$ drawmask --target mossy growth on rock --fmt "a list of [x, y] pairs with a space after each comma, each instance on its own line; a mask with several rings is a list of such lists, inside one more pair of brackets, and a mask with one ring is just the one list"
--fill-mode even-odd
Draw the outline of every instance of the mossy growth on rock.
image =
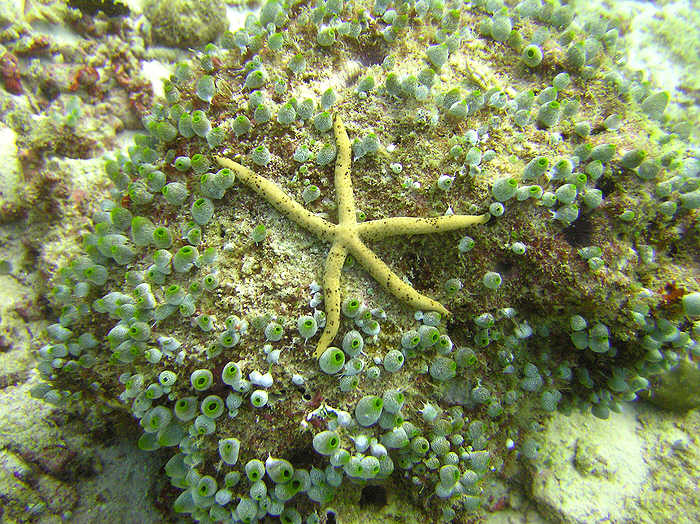
[[202, 46], [213, 41], [223, 33], [227, 27], [226, 9], [223, 2], [219, 0], [145, 0], [143, 7], [143, 11], [151, 26], [151, 34], [154, 41], [159, 44], [186, 49], [191, 47]]
[[[693, 205], [700, 166], [683, 139], [669, 131], [679, 122], [662, 111], [651, 121], [641, 107], [654, 92], [637, 76], [615, 66], [619, 29], [613, 21], [576, 16], [566, 8], [525, 1], [503, 12], [524, 42], [537, 41], [546, 51], [537, 69], [528, 69], [512, 39], [494, 41], [489, 27], [495, 2], [473, 2], [469, 9], [459, 2], [322, 2], [308, 6], [270, 1], [239, 30], [220, 34], [220, 42], [176, 67], [167, 99], [154, 103], [131, 147], [106, 159], [105, 171], [114, 183], [83, 237], [83, 253], [55, 274], [49, 298], [58, 316], [38, 346], [39, 372], [47, 382], [34, 393], [52, 403], [91, 402], [129, 410], [140, 423], [139, 447], [171, 453], [165, 471], [175, 489], [172, 508], [201, 522], [254, 522], [270, 514], [288, 522], [318, 522], [323, 506], [345, 507], [360, 498], [363, 485], [380, 485], [431, 522], [481, 510], [491, 475], [512, 473], [514, 464], [537, 453], [531, 437], [537, 418], [555, 410], [583, 409], [605, 419], [683, 359], [698, 365], [698, 321], [683, 314], [682, 297], [697, 291], [698, 209]], [[338, 218], [366, 225], [371, 255], [323, 267], [331, 237], [321, 224]], [[503, 201], [488, 222], [469, 225], [469, 230], [406, 236], [374, 226], [403, 216], [438, 221], [448, 215], [484, 215], [498, 199]], [[362, 270], [370, 263], [384, 264], [449, 314], [413, 310]], [[313, 354], [326, 321], [340, 323], [330, 350], [334, 361], [320, 364]], [[260, 177], [241, 185], [233, 170], [221, 169], [216, 158], [227, 158]], [[311, 233], [272, 209], [292, 208]], [[623, 159], [633, 149], [647, 152], [638, 167]], [[341, 294], [340, 318], [323, 302]], [[542, 108], [556, 102], [556, 118], [537, 118]], [[301, 331], [299, 318], [311, 319], [319, 331]], [[267, 46], [268, 37], [283, 33], [285, 46]], [[428, 48], [443, 45], [449, 52], [431, 60]], [[614, 131], [602, 124], [613, 113], [622, 124]], [[514, 180], [506, 198], [499, 198], [502, 179]], [[498, 275], [498, 285], [483, 285], [484, 275]], [[342, 119], [347, 137], [330, 127]], [[550, 85], [566, 71], [571, 81]], [[207, 94], [196, 93], [206, 75]], [[321, 102], [330, 86], [335, 100]], [[357, 85], [371, 75], [373, 88]], [[321, 196], [304, 198], [314, 185]], [[575, 131], [588, 121], [591, 134]], [[351, 183], [333, 183], [348, 172]]]

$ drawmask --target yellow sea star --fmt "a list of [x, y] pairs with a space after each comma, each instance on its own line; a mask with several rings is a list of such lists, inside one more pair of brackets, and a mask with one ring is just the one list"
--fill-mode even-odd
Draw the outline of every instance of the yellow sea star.
[[216, 160], [223, 167], [233, 170], [240, 181], [265, 199], [274, 207], [297, 224], [331, 245], [326, 261], [323, 282], [326, 321], [326, 325], [317, 345], [315, 356], [319, 357], [332, 342], [339, 328], [341, 307], [340, 290], [340, 273], [349, 252], [374, 279], [397, 298], [417, 309], [437, 311], [444, 315], [449, 315], [449, 311], [440, 303], [419, 293], [396, 274], [363, 243], [362, 238], [374, 240], [396, 235], [426, 234], [444, 232], [462, 228], [474, 224], [485, 223], [490, 215], [453, 215], [427, 218], [395, 217], [358, 223], [350, 174], [350, 142], [342, 119], [337, 115], [334, 124], [334, 132], [338, 148], [335, 169], [335, 186], [338, 209], [338, 224], [331, 223], [311, 213], [285, 193], [278, 185], [228, 158], [217, 156]]

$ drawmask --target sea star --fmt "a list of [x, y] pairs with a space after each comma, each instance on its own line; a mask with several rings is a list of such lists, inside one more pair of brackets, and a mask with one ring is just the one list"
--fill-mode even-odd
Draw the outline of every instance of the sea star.
[[350, 174], [350, 141], [340, 116], [335, 116], [334, 131], [338, 149], [335, 168], [335, 186], [338, 209], [338, 224], [334, 224], [310, 212], [289, 196], [275, 183], [255, 173], [248, 168], [225, 157], [217, 156], [216, 160], [223, 167], [233, 170], [241, 182], [260, 195], [279, 211], [303, 228], [308, 230], [322, 240], [331, 243], [325, 266], [323, 284], [326, 319], [326, 325], [317, 345], [315, 356], [319, 357], [330, 345], [338, 332], [341, 308], [340, 287], [340, 273], [349, 252], [374, 279], [397, 298], [417, 309], [437, 311], [446, 316], [450, 313], [442, 304], [417, 292], [411, 285], [405, 282], [383, 262], [363, 243], [362, 239], [376, 240], [394, 235], [408, 235], [446, 232], [475, 224], [484, 223], [489, 219], [489, 215], [453, 215], [427, 218], [395, 217], [358, 223]]

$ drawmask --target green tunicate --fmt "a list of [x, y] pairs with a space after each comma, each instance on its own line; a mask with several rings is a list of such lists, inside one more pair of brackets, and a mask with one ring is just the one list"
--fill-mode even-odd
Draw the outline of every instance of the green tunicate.
[[345, 363], [345, 354], [341, 349], [334, 347], [329, 347], [323, 352], [319, 358], [319, 366], [324, 373], [329, 374], [335, 374], [341, 371]]
[[494, 290], [501, 286], [502, 279], [499, 273], [495, 272], [486, 272], [482, 279], [482, 282], [486, 288]]
[[542, 90], [536, 98], [536, 102], [541, 105], [553, 101], [557, 99], [558, 92], [557, 88], [553, 87], [554, 86], [549, 86]]
[[452, 120], [457, 121], [464, 120], [468, 113], [469, 109], [466, 100], [461, 100], [463, 101], [456, 102], [449, 107], [447, 114]]
[[240, 336], [236, 333], [224, 332], [219, 335], [218, 339], [218, 343], [225, 348], [230, 348], [236, 345], [240, 341]]
[[[421, 325], [418, 330], [419, 340], [419, 344], [421, 349], [425, 349], [434, 346], [438, 342], [440, 335], [439, 331], [436, 326], [428, 325]], [[408, 339], [407, 343], [412, 343], [414, 339]], [[404, 338], [402, 336], [402, 343], [404, 342]], [[405, 332], [404, 337], [408, 336]]]
[[361, 334], [355, 330], [351, 330], [345, 334], [342, 345], [343, 351], [351, 357], [356, 357], [362, 350], [364, 346], [364, 341]]
[[183, 204], [189, 194], [187, 189], [185, 185], [178, 182], [172, 182], [167, 184], [162, 188], [161, 193], [165, 198], [168, 203], [175, 206], [179, 206]]
[[433, 360], [430, 365], [429, 371], [432, 378], [438, 381], [443, 382], [455, 377], [457, 367], [455, 361], [449, 358], [442, 356], [436, 356]]
[[148, 189], [153, 192], [160, 192], [166, 182], [166, 176], [161, 170], [155, 170], [148, 173], [146, 177], [146, 181]]
[[191, 210], [192, 218], [198, 225], [205, 225], [210, 221], [214, 214], [214, 205], [212, 201], [207, 198], [199, 198], [192, 203]]
[[178, 121], [178, 130], [180, 134], [185, 138], [191, 138], [195, 136], [195, 133], [192, 127], [192, 116], [188, 113], [182, 113]]
[[517, 191], [518, 184], [516, 178], [500, 178], [494, 181], [491, 191], [493, 198], [500, 202], [504, 202], [514, 197]]
[[307, 340], [315, 335], [318, 329], [318, 325], [316, 321], [313, 317], [306, 315], [308, 316], [302, 316], [298, 319], [297, 324], [297, 328], [299, 333], [301, 337]]
[[578, 71], [584, 66], [586, 58], [586, 53], [582, 44], [580, 43], [571, 44], [567, 49], [566, 54], [566, 64], [570, 69], [574, 71]]
[[266, 228], [264, 224], [257, 224], [253, 229], [250, 234], [251, 240], [257, 244], [263, 241], [267, 237], [267, 232]]
[[596, 271], [600, 269], [604, 266], [604, 262], [602, 258], [598, 257], [592, 257], [588, 259], [588, 263], [589, 267], [592, 271]]
[[499, 42], [505, 42], [509, 37], [512, 30], [512, 23], [510, 18], [501, 14], [495, 14], [492, 18], [490, 29], [491, 38]]
[[314, 127], [320, 132], [326, 132], [330, 130], [333, 125], [333, 121], [331, 116], [327, 111], [323, 111], [315, 116], [313, 122]]
[[282, 33], [272, 33], [268, 38], [268, 45], [272, 51], [279, 51], [284, 45], [284, 37]]
[[267, 495], [267, 485], [261, 480], [252, 483], [250, 488], [249, 493], [252, 499], [260, 501], [264, 499]]
[[222, 415], [224, 410], [224, 404], [223, 400], [219, 397], [215, 395], [209, 395], [202, 400], [201, 407], [201, 413], [210, 418], [215, 419]]
[[590, 123], [586, 121], [582, 121], [575, 124], [574, 129], [575, 134], [582, 138], [589, 136], [591, 131], [591, 127]]
[[271, 158], [270, 152], [265, 145], [260, 145], [254, 149], [251, 155], [252, 161], [257, 165], [262, 166], [266, 166], [270, 162]]
[[663, 91], [649, 95], [641, 104], [641, 110], [651, 118], [657, 120], [661, 120], [661, 119], [670, 99], [669, 92]]
[[167, 227], [160, 226], [154, 229], [152, 235], [152, 241], [155, 247], [159, 249], [168, 249], [172, 244], [172, 235]]
[[324, 111], [329, 110], [335, 103], [337, 99], [337, 96], [333, 88], [330, 87], [324, 91], [321, 97], [320, 104]]
[[576, 200], [577, 194], [577, 187], [573, 184], [564, 184], [558, 188], [555, 193], [558, 201], [563, 204], [572, 204]]
[[591, 177], [591, 179], [595, 181], [599, 179], [603, 175], [604, 167], [603, 163], [599, 160], [594, 160], [589, 162], [585, 165], [584, 170], [585, 174]]
[[110, 221], [114, 227], [122, 231], [126, 231], [130, 227], [132, 219], [132, 213], [127, 209], [120, 206], [116, 206], [111, 209], [110, 214]]
[[635, 169], [643, 162], [646, 157], [646, 152], [638, 149], [634, 149], [625, 153], [620, 160], [620, 164], [627, 169]]
[[210, 370], [204, 369], [200, 369], [193, 372], [190, 377], [190, 381], [193, 388], [197, 391], [204, 391], [208, 389], [212, 385], [213, 381], [213, 376]]
[[218, 448], [220, 457], [227, 465], [234, 465], [237, 463], [240, 449], [240, 441], [236, 438], [219, 439]]
[[616, 148], [615, 144], [600, 144], [592, 149], [588, 158], [589, 161], [598, 160], [604, 164], [605, 163], [612, 159], [615, 154]]
[[549, 166], [549, 160], [545, 157], [541, 156], [532, 159], [526, 166], [523, 172], [522, 179], [524, 181], [538, 178], [546, 172]]
[[251, 459], [246, 463], [245, 467], [245, 471], [246, 475], [251, 482], [256, 482], [261, 479], [265, 473], [265, 467], [262, 461], [255, 459]]
[[355, 298], [346, 298], [341, 305], [341, 311], [343, 315], [349, 318], [354, 318], [360, 310], [361, 302]]
[[293, 159], [297, 162], [302, 163], [307, 161], [311, 157], [311, 153], [307, 145], [298, 145], [293, 155]]
[[455, 278], [451, 278], [453, 279], [448, 279], [445, 283], [445, 291], [448, 296], [452, 297], [463, 287], [461, 281]]
[[[203, 252], [198, 258], [196, 263], [198, 267], [201, 267], [211, 265], [215, 262], [217, 257], [217, 252], [215, 247], [211, 246], [206, 248]], [[214, 278], [217, 282], [209, 281], [210, 285], [218, 286], [218, 280], [215, 276]]]
[[214, 327], [212, 317], [203, 313], [196, 318], [196, 322], [198, 326], [202, 331], [207, 332], [211, 331]]
[[195, 174], [200, 175], [204, 173], [209, 169], [210, 164], [208, 158], [201, 154], [198, 153], [191, 156], [191, 167]]
[[275, 484], [285, 484], [292, 480], [294, 473], [294, 469], [289, 461], [282, 459], [270, 457], [265, 460], [265, 469], [268, 476]]
[[328, 456], [337, 450], [340, 444], [340, 439], [337, 433], [333, 431], [323, 431], [313, 437], [312, 444], [315, 451], [320, 454]]
[[656, 178], [661, 171], [661, 167], [659, 163], [653, 159], [648, 159], [641, 162], [636, 171], [637, 176], [644, 180], [652, 180]]
[[244, 115], [238, 115], [233, 121], [231, 128], [237, 138], [249, 132], [251, 125], [250, 120]]
[[235, 180], [235, 174], [231, 170], [227, 168], [223, 168], [216, 172], [211, 178], [211, 183], [218, 189], [224, 191], [232, 187]]
[[147, 323], [143, 322], [134, 322], [129, 328], [128, 334], [131, 338], [137, 341], [147, 341], [150, 337], [151, 331], [150, 327]]
[[93, 264], [83, 270], [83, 275], [87, 281], [98, 286], [103, 286], [107, 281], [109, 275], [107, 270], [103, 265]]
[[543, 54], [541, 49], [538, 45], [534, 44], [530, 44], [523, 49], [522, 56], [523, 61], [527, 67], [532, 68], [537, 67], [541, 63], [543, 58]]
[[388, 372], [393, 373], [398, 371], [403, 366], [404, 360], [404, 356], [400, 351], [396, 350], [390, 350], [385, 356], [383, 362], [384, 367]]
[[683, 296], [681, 301], [682, 303], [683, 313], [689, 318], [694, 319], [700, 316], [700, 292], [691, 292], [693, 293], [688, 293]]
[[681, 207], [687, 210], [694, 210], [700, 208], [700, 190], [688, 191], [690, 192], [681, 193], [679, 199]]
[[259, 124], [263, 124], [271, 120], [272, 115], [267, 105], [261, 103], [261, 104], [257, 105], [253, 114], [253, 120]]
[[364, 154], [372, 154], [376, 153], [379, 149], [380, 145], [378, 138], [375, 133], [371, 132], [364, 136], [362, 140], [362, 150]]
[[264, 72], [258, 69], [250, 72], [246, 77], [244, 83], [244, 88], [252, 90], [258, 89], [263, 86], [266, 80], [266, 76]]
[[362, 78], [358, 83], [357, 87], [357, 91], [361, 93], [368, 93], [373, 89], [375, 85], [375, 81], [373, 76], [369, 75]]
[[288, 69], [295, 75], [299, 75], [305, 71], [306, 65], [306, 60], [302, 54], [297, 54], [291, 58], [287, 65]]
[[426, 53], [429, 62], [438, 70], [447, 62], [449, 54], [448, 46], [443, 42], [442, 44], [434, 45], [427, 48]]
[[593, 209], [598, 207], [602, 204], [603, 200], [603, 195], [601, 190], [597, 189], [586, 189], [583, 194], [582, 199], [584, 203], [589, 209]]
[[172, 254], [165, 249], [159, 249], [153, 253], [153, 259], [154, 265], [156, 270], [165, 275], [171, 274], [171, 266]]
[[279, 323], [275, 322], [270, 322], [265, 326], [264, 332], [265, 338], [269, 341], [275, 342], [280, 341], [284, 334], [284, 329]]
[[388, 389], [383, 395], [383, 409], [388, 412], [396, 414], [399, 413], [404, 404], [405, 400], [405, 395], [401, 391], [394, 389]]
[[329, 47], [333, 45], [336, 41], [336, 37], [335, 30], [331, 27], [319, 27], [317, 34], [316, 40], [318, 44], [322, 47]]
[[211, 128], [206, 134], [204, 138], [206, 139], [208, 146], [212, 149], [218, 147], [222, 144], [226, 137], [225, 131], [221, 126]]
[[242, 374], [240, 368], [237, 363], [232, 362], [228, 362], [224, 367], [222, 373], [222, 381], [226, 384], [230, 385], [234, 385], [240, 381], [242, 377]]
[[319, 187], [313, 184], [305, 187], [302, 193], [302, 198], [306, 204], [307, 204], [316, 200], [320, 197], [321, 193]]
[[147, 186], [140, 181], [136, 181], [131, 183], [128, 188], [127, 192], [129, 196], [134, 203], [138, 205], [143, 205], [147, 204], [151, 202], [153, 198], [153, 194], [149, 192]]
[[195, 419], [193, 426], [194, 430], [197, 435], [203, 436], [213, 434], [216, 430], [216, 422], [212, 419], [204, 415], [198, 415]]
[[402, 96], [403, 92], [400, 79], [397, 73], [391, 71], [387, 76], [385, 80], [385, 88], [388, 93], [393, 96], [398, 98]]
[[561, 72], [554, 77], [553, 82], [553, 86], [560, 90], [564, 89], [570, 85], [571, 79], [569, 74], [565, 72]]
[[197, 110], [192, 113], [191, 120], [191, 127], [193, 132], [200, 137], [205, 138], [207, 134], [211, 129], [211, 124], [205, 113], [201, 110]]
[[313, 115], [315, 109], [315, 105], [314, 101], [310, 98], [306, 98], [298, 105], [297, 110], [297, 116], [302, 120], [306, 120], [310, 119]]
[[166, 303], [176, 306], [180, 304], [184, 298], [186, 293], [179, 285], [174, 284], [165, 289], [164, 295], [164, 299]]
[[155, 226], [151, 220], [145, 217], [137, 216], [131, 219], [131, 236], [134, 243], [138, 246], [148, 246], [153, 240], [153, 231], [155, 230]]
[[203, 286], [205, 290], [210, 292], [215, 290], [218, 286], [219, 283], [216, 275], [211, 274], [204, 277], [203, 281]]
[[199, 184], [201, 195], [209, 199], [219, 199], [223, 198], [225, 194], [225, 190], [218, 186], [215, 182], [216, 178], [213, 173], [205, 173], [200, 176]]
[[293, 123], [296, 119], [296, 111], [293, 105], [289, 102], [288, 102], [279, 108], [277, 115], [277, 122], [282, 125], [289, 125]]
[[539, 108], [537, 115], [537, 122], [542, 126], [546, 128], [552, 127], [558, 123], [560, 115], [560, 104], [556, 101], [551, 101], [546, 103]]
[[177, 379], [177, 375], [173, 372], [168, 370], [163, 370], [159, 375], [159, 382], [162, 386], [167, 388], [171, 387], [175, 384]]
[[318, 152], [316, 155], [316, 164], [320, 166], [324, 166], [330, 164], [335, 159], [337, 151], [335, 145], [331, 144], [324, 144], [322, 148]]
[[237, 517], [243, 522], [252, 522], [256, 516], [258, 512], [258, 505], [255, 501], [250, 498], [246, 497], [241, 497], [235, 509]]
[[185, 397], [179, 399], [175, 402], [174, 409], [175, 416], [180, 420], [184, 422], [187, 422], [195, 418], [197, 412], [198, 400], [196, 397]]
[[164, 406], [156, 406], [147, 412], [141, 421], [145, 431], [149, 433], [155, 433], [164, 428], [169, 424], [172, 417], [172, 412]]
[[361, 398], [358, 402], [355, 409], [355, 417], [358, 423], [359, 424], [364, 427], [369, 427], [375, 424], [379, 419], [382, 412], [383, 402], [380, 397], [368, 395]]

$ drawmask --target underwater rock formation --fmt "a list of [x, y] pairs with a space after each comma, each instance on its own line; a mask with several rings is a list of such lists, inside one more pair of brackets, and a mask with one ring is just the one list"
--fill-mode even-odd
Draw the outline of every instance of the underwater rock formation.
[[[478, 514], [488, 503], [489, 478], [508, 477], [537, 459], [541, 422], [550, 412], [580, 410], [604, 419], [654, 386], [655, 377], [684, 362], [697, 367], [699, 324], [698, 246], [699, 164], [688, 144], [693, 126], [671, 107], [670, 97], [625, 69], [624, 27], [603, 17], [578, 15], [569, 6], [530, 0], [507, 6], [501, 2], [381, 1], [371, 3], [330, 0], [312, 5], [269, 1], [238, 30], [229, 32], [178, 64], [127, 150], [107, 157], [103, 169], [112, 182], [83, 232], [81, 251], [55, 273], [48, 297], [58, 317], [37, 344], [38, 371], [45, 381], [32, 394], [56, 405], [105, 406], [129, 411], [139, 420], [142, 450], [166, 449], [172, 508], [201, 522], [252, 522], [270, 515], [289, 523], [321, 521], [331, 503], [340, 515], [368, 489], [386, 490], [416, 507], [428, 521]], [[353, 251], [347, 228], [328, 225], [349, 223], [367, 232], [368, 245]], [[473, 218], [464, 230], [448, 231], [460, 216]], [[69, 109], [66, 124], [79, 128], [79, 118]], [[413, 293], [426, 300], [417, 312]]]

